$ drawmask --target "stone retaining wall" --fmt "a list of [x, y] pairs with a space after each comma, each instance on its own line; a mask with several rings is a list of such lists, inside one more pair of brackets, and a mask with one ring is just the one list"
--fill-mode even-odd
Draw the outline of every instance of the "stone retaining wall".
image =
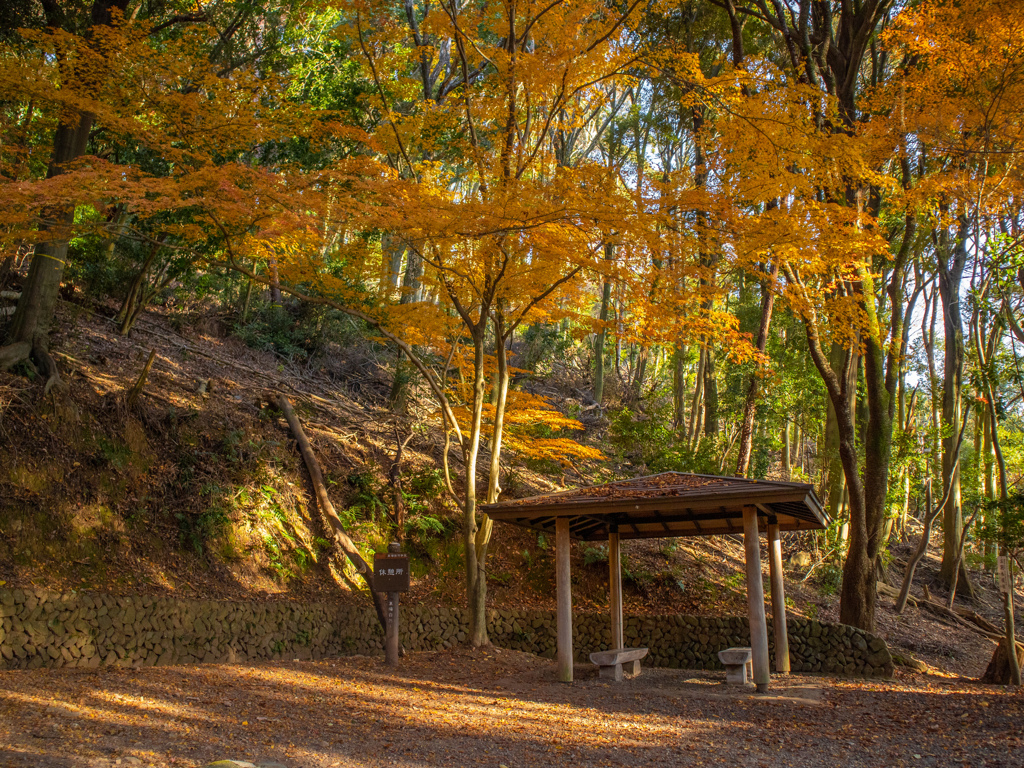
[[[59, 594], [42, 590], [0, 589], [0, 668], [131, 666], [207, 663], [237, 663], [270, 659], [309, 659], [354, 654], [381, 653], [384, 639], [372, 608], [323, 604], [245, 603], [188, 600], [147, 596], [124, 597], [87, 593]], [[748, 622], [741, 617], [714, 618], [674, 615], [626, 618], [624, 630], [627, 645], [648, 647], [650, 665], [694, 669], [718, 669], [717, 651], [734, 645], [749, 646]], [[892, 660], [883, 640], [849, 626], [790, 618], [788, 627], [793, 672], [816, 672], [852, 676], [887, 677], [892, 674]], [[490, 610], [488, 614], [489, 635], [495, 645], [554, 658], [555, 651], [555, 612]], [[416, 606], [402, 608], [402, 642], [408, 650], [431, 650], [450, 647], [466, 639], [467, 621], [462, 610]], [[574, 646], [578, 662], [585, 662], [590, 652], [609, 648], [610, 632], [606, 614], [577, 614], [574, 623]]]

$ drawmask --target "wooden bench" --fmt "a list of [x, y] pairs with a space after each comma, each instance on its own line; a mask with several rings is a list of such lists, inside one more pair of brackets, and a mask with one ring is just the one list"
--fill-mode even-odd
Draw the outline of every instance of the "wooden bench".
[[753, 677], [751, 647], [733, 647], [718, 652], [718, 657], [726, 669], [726, 683], [744, 685]]
[[648, 648], [623, 648], [591, 653], [589, 657], [592, 663], [598, 666], [599, 678], [604, 678], [622, 681], [624, 671], [629, 675], [634, 676], [640, 674], [640, 660], [648, 654]]

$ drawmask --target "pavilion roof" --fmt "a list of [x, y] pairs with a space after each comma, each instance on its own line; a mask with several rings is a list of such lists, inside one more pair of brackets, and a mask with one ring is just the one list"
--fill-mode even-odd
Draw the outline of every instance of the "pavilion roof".
[[756, 506], [760, 517], [779, 525], [780, 530], [812, 530], [826, 528], [828, 517], [810, 484], [674, 472], [666, 472], [617, 482], [483, 505], [480, 509], [494, 519], [547, 532], [554, 532], [556, 518], [569, 517], [571, 537], [581, 540], [601, 540], [616, 529], [622, 539], [679, 537], [742, 533], [742, 511], [745, 506]]

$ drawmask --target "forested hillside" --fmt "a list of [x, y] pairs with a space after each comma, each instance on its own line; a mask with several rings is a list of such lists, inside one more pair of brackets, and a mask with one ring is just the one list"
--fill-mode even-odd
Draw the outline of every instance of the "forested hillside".
[[[0, 581], [72, 589], [367, 599], [357, 563], [397, 537], [414, 556], [415, 597], [469, 607], [471, 645], [487, 644], [485, 606], [542, 604], [551, 596], [551, 542], [497, 526], [477, 507], [487, 502], [670, 470], [812, 482], [832, 519], [827, 531], [790, 536], [798, 610], [886, 633], [935, 661], [947, 648], [982, 665], [1000, 634], [1013, 638], [1013, 598], [1024, 551], [1024, 371], [1021, 131], [1024, 127], [1024, 9], [1010, 0], [837, 3], [694, 0], [673, 4], [629, 2], [230, 2], [14, 0], [0, 11]], [[740, 612], [739, 544], [638, 544], [626, 566], [633, 611]], [[321, 465], [336, 519], [318, 502], [283, 407], [293, 406]], [[582, 603], [604, 606], [607, 551], [579, 545]], [[1016, 654], [1003, 652], [1009, 678], [1020, 682]]]

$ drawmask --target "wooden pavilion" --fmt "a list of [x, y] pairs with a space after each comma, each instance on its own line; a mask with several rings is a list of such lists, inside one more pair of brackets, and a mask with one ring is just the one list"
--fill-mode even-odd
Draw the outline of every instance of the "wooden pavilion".
[[828, 518], [810, 484], [670, 472], [612, 483], [484, 505], [481, 510], [494, 519], [554, 534], [556, 547], [557, 635], [557, 677], [563, 682], [573, 681], [572, 612], [569, 547], [571, 538], [586, 541], [607, 541], [610, 576], [611, 635], [613, 648], [624, 647], [620, 550], [621, 539], [703, 536], [739, 533], [744, 535], [748, 604], [754, 681], [759, 691], [766, 691], [770, 680], [767, 626], [758, 533], [765, 532], [768, 539], [772, 609], [776, 647], [776, 672], [786, 674], [790, 668], [786, 623], [780, 531], [823, 529]]

